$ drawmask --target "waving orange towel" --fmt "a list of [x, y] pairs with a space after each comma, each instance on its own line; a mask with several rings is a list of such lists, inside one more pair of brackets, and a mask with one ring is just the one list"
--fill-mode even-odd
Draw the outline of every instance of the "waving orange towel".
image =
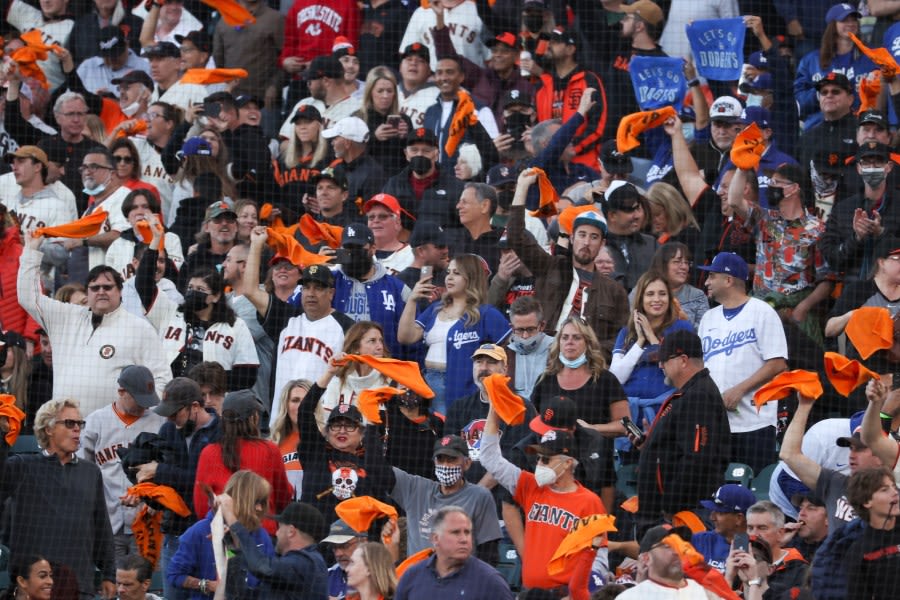
[[348, 361], [353, 361], [368, 365], [388, 378], [412, 391], [423, 398], [431, 399], [435, 396], [434, 392], [430, 389], [421, 374], [419, 366], [416, 362], [387, 358], [381, 358], [368, 355], [361, 355], [347, 354], [339, 363], [344, 365]]
[[687, 510], [682, 510], [672, 516], [672, 525], [676, 527], [682, 526], [687, 527], [695, 534], [707, 531], [707, 529], [703, 522], [694, 512]]
[[743, 129], [736, 137], [733, 143], [730, 153], [730, 158], [737, 168], [745, 170], [750, 169], [754, 170], [758, 168], [761, 156], [765, 149], [763, 134], [756, 123], [752, 123]]
[[228, 82], [237, 79], [242, 79], [247, 78], [249, 74], [246, 70], [237, 68], [232, 69], [220, 68], [213, 68], [209, 69], [203, 68], [193, 68], [187, 70], [180, 80], [181, 83], [207, 85]]
[[[30, 47], [26, 46], [17, 49], [10, 53], [10, 58], [17, 64], [20, 75], [23, 79], [32, 78], [38, 81], [41, 86], [46, 89], [50, 86], [42, 69], [37, 63], [38, 60], [42, 60], [40, 52]], [[45, 59], [46, 53], [42, 53]]]
[[161, 526], [163, 513], [160, 511], [152, 513], [147, 505], [143, 505], [138, 511], [132, 523], [131, 527], [138, 553], [155, 567], [161, 555], [163, 537]]
[[879, 350], [889, 349], [893, 346], [894, 332], [894, 324], [888, 309], [883, 307], [862, 307], [854, 310], [845, 328], [847, 336], [862, 358], [866, 359]]
[[240, 27], [255, 24], [256, 19], [245, 7], [234, 0], [199, 0], [204, 4], [219, 12], [227, 25], [231, 27]]
[[53, 227], [48, 227], [38, 228], [33, 232], [33, 236], [38, 237], [58, 237], [76, 239], [83, 239], [97, 235], [105, 222], [107, 217], [107, 212], [101, 208], [90, 214], [75, 221], [65, 224]]
[[[267, 202], [260, 207], [258, 217], [260, 223], [265, 223], [269, 226], [280, 231], [281, 230], [287, 229], [281, 216], [276, 216], [272, 221], [272, 215], [274, 211], [274, 207], [271, 203]], [[293, 231], [289, 235], [293, 235]], [[296, 229], [296, 224], [293, 229]]]
[[357, 399], [358, 407], [361, 413], [369, 422], [379, 424], [383, 422], [379, 411], [380, 405], [386, 403], [391, 397], [405, 393], [401, 390], [396, 388], [386, 386], [372, 389], [366, 389], [361, 392]]
[[618, 127], [616, 139], [618, 151], [622, 153], [627, 152], [639, 146], [640, 142], [637, 136], [646, 130], [661, 126], [669, 119], [678, 115], [672, 106], [667, 106], [657, 110], [632, 113], [621, 120]]
[[[134, 227], [135, 232], [139, 238], [143, 243], [148, 244], [152, 241], [153, 235], [150, 223], [144, 219], [137, 221]], [[159, 250], [164, 251], [164, 243], [165, 239], [164, 232], [160, 224], [160, 232], [162, 235], [159, 242]]]
[[509, 387], [509, 382], [511, 378], [499, 373], [495, 373], [484, 378], [482, 382], [492, 405], [500, 418], [509, 425], [517, 425], [523, 423], [526, 410], [523, 399], [514, 393]]
[[558, 220], [560, 232], [571, 235], [574, 222], [580, 213], [598, 210], [593, 203], [581, 206], [571, 206], [563, 210], [559, 215]]
[[537, 181], [540, 199], [540, 203], [537, 210], [531, 211], [531, 215], [537, 217], [550, 217], [559, 214], [557, 206], [559, 199], [559, 195], [553, 186], [544, 170], [533, 166], [532, 170], [537, 176]]
[[729, 600], [739, 600], [739, 596], [733, 591], [722, 574], [708, 565], [704, 556], [695, 549], [691, 544], [675, 534], [670, 534], [662, 540], [669, 547], [680, 557], [685, 575], [694, 580], [706, 589], [710, 591], [718, 597]]
[[328, 263], [332, 257], [312, 253], [306, 250], [294, 237], [283, 232], [269, 227], [267, 230], [267, 245], [273, 249], [276, 253], [288, 258], [292, 264], [297, 265], [303, 268], [310, 265]]
[[143, 482], [130, 487], [127, 491], [130, 495], [137, 496], [150, 499], [158, 503], [182, 517], [190, 517], [191, 511], [176, 490], [169, 486], [155, 484], [151, 482]]
[[300, 218], [299, 227], [301, 233], [308, 241], [312, 245], [324, 243], [331, 248], [337, 249], [341, 247], [341, 239], [344, 228], [319, 222], [314, 219], [309, 214], [305, 214]]
[[119, 138], [144, 134], [148, 131], [148, 125], [146, 121], [138, 118], [131, 127], [125, 128], [119, 130], [116, 137]]
[[900, 71], [900, 67], [890, 52], [885, 48], [881, 47], [874, 49], [868, 47], [854, 34], [850, 32], [849, 36], [862, 53], [872, 60], [882, 71], [886, 77], [893, 77]]
[[48, 44], [46, 39], [42, 31], [38, 29], [34, 29], [18, 36], [27, 46], [35, 51], [38, 60], [45, 60], [49, 57], [49, 53], [64, 50], [61, 46], [55, 43]]
[[860, 114], [868, 110], [878, 109], [878, 99], [881, 93], [882, 87], [882, 82], [880, 76], [875, 78], [864, 77], [859, 81], [858, 92], [860, 99], [860, 105], [857, 114]]
[[444, 150], [448, 156], [453, 156], [462, 140], [468, 127], [473, 125], [478, 122], [475, 104], [468, 92], [459, 89], [457, 97], [457, 105], [452, 120], [448, 129], [448, 136], [444, 146]]
[[395, 571], [398, 582], [407, 570], [414, 565], [422, 561], [427, 559], [435, 552], [434, 548], [426, 548], [414, 554], [409, 556], [396, 567]]
[[870, 370], [857, 361], [849, 359], [841, 354], [833, 352], [826, 352], [824, 356], [826, 375], [831, 383], [840, 394], [846, 397], [855, 389], [871, 379], [881, 379], [878, 374]]
[[819, 398], [823, 393], [823, 388], [817, 373], [804, 370], [794, 370], [780, 373], [769, 382], [760, 387], [754, 394], [753, 399], [758, 410], [768, 402], [785, 398], [793, 391], [799, 392], [802, 396], [815, 399]]
[[547, 573], [553, 577], [566, 572], [569, 560], [582, 550], [591, 546], [594, 538], [612, 531], [617, 531], [615, 524], [615, 517], [607, 514], [595, 514], [584, 517], [578, 518], [569, 533], [563, 538], [547, 566]]
[[360, 496], [345, 500], [337, 504], [335, 508], [335, 513], [356, 532], [367, 532], [376, 518], [386, 516], [395, 521], [398, 517], [398, 513], [395, 508], [370, 496]]
[[15, 405], [16, 400], [14, 396], [7, 394], [0, 394], [0, 417], [7, 417], [8, 425], [8, 430], [4, 437], [8, 446], [11, 447], [15, 444], [21, 430], [21, 426], [27, 415]]

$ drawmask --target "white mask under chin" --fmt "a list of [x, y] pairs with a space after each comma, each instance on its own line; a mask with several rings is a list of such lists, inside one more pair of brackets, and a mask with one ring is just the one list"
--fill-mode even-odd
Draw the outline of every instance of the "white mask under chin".
[[133, 103], [126, 107], [121, 108], [122, 111], [126, 116], [131, 117], [135, 115], [139, 110], [141, 106], [141, 102], [139, 101]]

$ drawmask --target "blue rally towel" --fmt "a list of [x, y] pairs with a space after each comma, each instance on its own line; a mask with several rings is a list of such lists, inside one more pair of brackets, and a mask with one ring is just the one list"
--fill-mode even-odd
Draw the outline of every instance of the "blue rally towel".
[[652, 110], [671, 105], [680, 108], [687, 91], [687, 84], [682, 70], [684, 62], [682, 58], [639, 56], [634, 56], [629, 63], [629, 70], [636, 98], [641, 110]]
[[686, 26], [686, 32], [692, 51], [698, 74], [707, 79], [717, 81], [730, 81], [739, 80], [744, 60], [743, 50], [746, 28], [742, 17], [724, 19], [698, 20]]

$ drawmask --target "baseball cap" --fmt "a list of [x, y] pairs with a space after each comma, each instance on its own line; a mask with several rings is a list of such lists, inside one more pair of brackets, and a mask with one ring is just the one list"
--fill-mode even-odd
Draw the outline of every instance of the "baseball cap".
[[568, 45], [578, 45], [574, 33], [567, 30], [560, 26], [556, 26], [553, 30], [550, 36], [550, 41], [558, 42], [562, 42]]
[[248, 388], [229, 392], [225, 395], [222, 407], [222, 415], [223, 419], [231, 421], [239, 421], [249, 419], [255, 414], [262, 414], [265, 410], [263, 404], [254, 392]]
[[274, 521], [292, 526], [308, 535], [317, 543], [323, 538], [326, 533], [326, 527], [325, 520], [320, 511], [315, 507], [309, 504], [295, 501], [287, 505], [280, 514], [274, 517]]
[[573, 235], [579, 226], [589, 225], [600, 229], [605, 239], [607, 232], [607, 226], [604, 218], [598, 211], [587, 211], [578, 214], [573, 222], [572, 229]]
[[770, 73], [767, 72], [758, 74], [752, 81], [747, 81], [739, 85], [740, 91], [746, 94], [756, 92], [772, 92], [774, 89], [774, 84], [772, 75]]
[[859, 11], [855, 6], [848, 3], [839, 3], [830, 7], [826, 14], [826, 24], [838, 21], [842, 21], [852, 15], [858, 19], [862, 17], [861, 13]]
[[663, 362], [678, 356], [684, 355], [690, 358], [703, 358], [702, 343], [698, 335], [692, 331], [686, 330], [679, 330], [666, 335], [662, 341], [658, 353], [659, 362]]
[[44, 137], [37, 143], [37, 147], [44, 151], [49, 161], [62, 165], [66, 164], [69, 159], [67, 144], [59, 137], [54, 136], [52, 137]]
[[500, 102], [501, 109], [505, 110], [508, 106], [515, 105], [520, 105], [528, 107], [533, 106], [533, 100], [531, 95], [524, 91], [516, 89], [511, 89], [504, 93]]
[[235, 97], [235, 104], [237, 108], [242, 108], [249, 104], [254, 103], [256, 104], [258, 108], [262, 108], [264, 106], [264, 102], [257, 96], [250, 94], [243, 94]]
[[363, 143], [367, 142], [369, 138], [369, 128], [365, 121], [355, 116], [343, 117], [331, 127], [322, 131], [322, 136], [327, 139], [334, 138], [340, 136], [354, 142]]
[[46, 153], [41, 148], [31, 145], [26, 146], [20, 146], [16, 151], [7, 153], [6, 158], [7, 162], [12, 162], [12, 158], [30, 158], [39, 162], [46, 167], [48, 166], [48, 158]]
[[209, 221], [218, 218], [218, 217], [230, 213], [237, 219], [237, 215], [233, 207], [233, 204], [228, 200], [223, 200], [212, 203], [207, 209], [205, 214], [204, 221]]
[[867, 157], [877, 157], [886, 161], [890, 158], [891, 148], [884, 143], [873, 141], [868, 141], [861, 144], [856, 154], [856, 159], [860, 160]]
[[340, 519], [332, 523], [328, 531], [328, 536], [321, 540], [321, 543], [329, 543], [339, 545], [344, 544], [355, 538], [364, 536], [354, 530], [344, 521]]
[[127, 46], [124, 34], [117, 26], [109, 26], [101, 29], [99, 33], [99, 56], [108, 58], [118, 56], [127, 50]]
[[420, 128], [411, 129], [407, 135], [406, 146], [418, 143], [425, 143], [437, 147], [438, 141], [434, 132], [428, 129], [420, 127]]
[[540, 443], [530, 445], [526, 447], [526, 452], [530, 454], [539, 454], [545, 456], [551, 456], [560, 454], [568, 456], [573, 456], [574, 446], [574, 438], [573, 434], [562, 430], [550, 429], [541, 436]]
[[148, 58], [180, 58], [181, 55], [179, 47], [175, 44], [167, 41], [159, 42], [142, 50], [142, 56]]
[[363, 246], [374, 243], [374, 238], [373, 234], [366, 224], [359, 223], [353, 223], [344, 227], [341, 242], [342, 247], [351, 246]]
[[738, 254], [730, 252], [719, 252], [713, 259], [709, 265], [699, 266], [697, 268], [705, 271], [730, 275], [742, 280], [747, 280], [749, 273], [749, 269], [745, 261]]
[[761, 553], [761, 557], [766, 563], [771, 563], [773, 559], [771, 547], [764, 539], [757, 535], [754, 535], [749, 537], [750, 546], [751, 550], [756, 550]]
[[892, 255], [900, 254], [900, 237], [888, 235], [883, 235], [874, 247], [874, 258], [885, 258]]
[[339, 419], [349, 420], [361, 424], [363, 423], [363, 418], [358, 408], [351, 404], [342, 403], [334, 407], [329, 414], [327, 421], [327, 425]]
[[853, 85], [844, 73], [830, 72], [815, 83], [816, 90], [821, 90], [822, 87], [826, 85], [834, 85], [839, 87], [851, 94], [854, 92]]
[[480, 347], [471, 355], [473, 360], [479, 356], [485, 356], [506, 364], [507, 358], [505, 350], [501, 346], [491, 343], [480, 345]]
[[824, 507], [826, 506], [825, 502], [811, 491], [801, 492], [793, 494], [790, 499], [791, 503], [794, 507], [799, 509], [805, 499], [807, 501], [811, 504], [818, 507]]
[[744, 109], [742, 117], [746, 124], [754, 123], [761, 129], [770, 129], [771, 127], [770, 121], [771, 117], [771, 114], [769, 110], [759, 106], [752, 106]]
[[185, 40], [190, 42], [202, 52], [210, 53], [212, 50], [212, 38], [203, 30], [195, 30], [183, 35], [175, 35], [174, 37], [178, 44], [183, 44]]
[[517, 179], [517, 173], [515, 167], [499, 164], [491, 167], [486, 176], [486, 183], [492, 187], [496, 187], [512, 183], [516, 183]]
[[691, 541], [692, 534], [689, 528], [685, 526], [674, 527], [670, 525], [666, 524], [653, 527], [647, 530], [641, 539], [639, 547], [639, 552], [644, 553], [648, 552], [665, 538], [672, 534], [678, 535], [685, 541]]
[[653, 25], [657, 26], [664, 21], [663, 11], [658, 5], [650, 0], [639, 0], [629, 5], [622, 5], [619, 10], [626, 14], [636, 14], [643, 20]]
[[504, 32], [485, 42], [485, 46], [490, 48], [499, 44], [503, 44], [514, 49], [521, 49], [521, 43], [518, 36], [510, 32]]
[[153, 91], [154, 85], [153, 81], [147, 73], [139, 69], [134, 69], [125, 74], [124, 76], [111, 80], [112, 84], [117, 86], [123, 84], [139, 83]]
[[336, 36], [332, 46], [332, 54], [334, 57], [339, 59], [344, 56], [349, 55], [355, 55], [355, 49], [351, 41], [346, 36]]
[[885, 130], [888, 130], [888, 122], [884, 115], [881, 111], [872, 109], [873, 110], [867, 110], [861, 113], [858, 118], [858, 126], [861, 126], [865, 124], [874, 124]]
[[835, 152], [824, 150], [820, 150], [814, 156], [812, 160], [813, 166], [819, 174], [830, 175], [840, 175], [843, 170], [844, 162], [840, 154]]
[[9, 330], [0, 334], [0, 345], [15, 347], [25, 350], [27, 349], [26, 343], [24, 337], [16, 331]]
[[724, 121], [732, 123], [737, 123], [742, 122], [741, 116], [743, 111], [743, 107], [738, 99], [731, 96], [721, 96], [714, 101], [710, 108], [709, 115], [711, 120], [716, 121]]
[[194, 155], [199, 156], [212, 156], [212, 147], [206, 139], [199, 137], [188, 138], [183, 145], [181, 151], [181, 156], [190, 156]]
[[374, 196], [366, 202], [363, 208], [363, 213], [367, 214], [374, 206], [379, 205], [385, 208], [395, 215], [399, 217], [401, 213], [401, 209], [397, 198], [389, 194], [381, 193]]
[[427, 46], [417, 42], [407, 46], [401, 53], [401, 60], [411, 56], [417, 56], [423, 59], [426, 63], [430, 61], [430, 52]]
[[313, 58], [308, 68], [303, 72], [303, 81], [309, 81], [325, 77], [335, 79], [341, 79], [344, 75], [344, 71], [343, 67], [338, 59], [331, 55], [320, 55]]
[[295, 123], [300, 120], [303, 119], [314, 121], [322, 122], [322, 117], [320, 112], [316, 107], [311, 104], [303, 104], [298, 107], [291, 120], [291, 123]]
[[551, 429], [568, 429], [576, 426], [577, 414], [577, 407], [574, 401], [564, 396], [556, 396], [549, 399], [539, 414], [532, 419], [529, 424], [529, 428], [534, 432], [541, 436]]
[[335, 182], [341, 189], [346, 190], [349, 188], [349, 183], [344, 169], [339, 165], [334, 165], [326, 168], [311, 178], [313, 185], [316, 185], [321, 179], [329, 179]]
[[320, 265], [309, 265], [303, 269], [301, 273], [300, 284], [310, 283], [314, 282], [319, 283], [326, 287], [334, 287], [334, 280], [333, 275], [327, 267]]
[[618, 152], [617, 143], [615, 139], [610, 139], [601, 146], [600, 159], [605, 170], [610, 173], [617, 174], [626, 174], [633, 172], [633, 165], [630, 156], [626, 153]]
[[765, 55], [762, 51], [757, 51], [750, 54], [747, 59], [747, 63], [754, 67], [758, 69], [767, 69], [769, 65], [769, 61]]
[[865, 411], [860, 411], [851, 416], [850, 421], [850, 436], [839, 437], [835, 442], [837, 446], [847, 448], [851, 447], [860, 448], [864, 448], [868, 447], [861, 439], [861, 435], [862, 423]]
[[159, 405], [160, 401], [155, 389], [155, 381], [152, 373], [147, 367], [140, 365], [129, 365], [122, 370], [117, 380], [119, 386], [131, 395], [140, 407], [147, 409]]
[[633, 184], [619, 180], [611, 182], [604, 195], [606, 212], [617, 211], [632, 212], [641, 206], [641, 194]]
[[280, 253], [276, 253], [269, 259], [268, 264], [270, 267], [281, 262], [288, 262], [294, 265], [290, 257]]
[[752, 491], [738, 484], [725, 484], [716, 491], [711, 500], [704, 500], [700, 501], [701, 506], [713, 512], [728, 513], [745, 513], [757, 501], [755, 496]]
[[202, 391], [198, 383], [191, 379], [186, 377], [176, 377], [165, 386], [160, 404], [153, 409], [159, 415], [165, 417], [170, 417], [180, 410], [191, 405], [195, 402], [203, 403]]
[[409, 243], [411, 247], [416, 248], [430, 243], [436, 246], [447, 246], [447, 238], [443, 228], [435, 222], [429, 221], [418, 221], [414, 226], [409, 239]]
[[463, 438], [458, 435], [446, 435], [436, 440], [433, 451], [433, 456], [443, 455], [447, 456], [465, 458], [469, 458], [468, 448], [468, 444]]

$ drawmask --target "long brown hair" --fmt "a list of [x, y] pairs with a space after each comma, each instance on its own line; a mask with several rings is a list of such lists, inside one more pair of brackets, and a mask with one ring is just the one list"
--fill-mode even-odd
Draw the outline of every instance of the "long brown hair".
[[219, 442], [221, 446], [223, 463], [228, 470], [234, 472], [240, 468], [240, 446], [242, 441], [260, 440], [259, 419], [258, 412], [247, 418], [240, 418], [227, 411], [223, 411], [221, 422], [221, 429], [222, 435]]
[[[372, 329], [376, 329], [384, 340], [384, 329], [380, 324], [372, 321], [362, 321], [356, 323], [349, 329], [345, 335], [342, 351], [346, 354], [358, 354], [360, 345], [362, 340]], [[350, 371], [355, 369], [357, 363], [349, 360], [346, 364], [339, 368], [336, 374], [342, 383]], [[389, 351], [385, 342], [383, 358], [390, 358]]]
[[[485, 272], [484, 262], [482, 258], [473, 254], [463, 254], [453, 258], [451, 262], [455, 263], [457, 268], [466, 281], [466, 295], [464, 312], [465, 316], [464, 326], [471, 327], [478, 323], [480, 316], [479, 306], [484, 303], [487, 296], [487, 276]], [[442, 304], [445, 308], [453, 304], [453, 299], [449, 292], [445, 292], [441, 299]]]
[[634, 320], [634, 310], [643, 311], [643, 296], [650, 284], [659, 281], [663, 283], [668, 295], [667, 307], [661, 324], [654, 328], [654, 334], [661, 338], [663, 332], [678, 319], [679, 313], [670, 285], [662, 273], [655, 271], [648, 271], [641, 276], [636, 283], [634, 290], [634, 305], [629, 313], [625, 343], [626, 348], [637, 339], [636, 327]]
[[230, 477], [223, 491], [233, 498], [234, 513], [238, 520], [247, 530], [252, 532], [258, 530], [261, 526], [261, 520], [266, 511], [262, 514], [255, 508], [259, 504], [268, 509], [269, 504], [268, 499], [271, 492], [271, 486], [268, 481], [259, 475], [249, 470], [238, 470]]

